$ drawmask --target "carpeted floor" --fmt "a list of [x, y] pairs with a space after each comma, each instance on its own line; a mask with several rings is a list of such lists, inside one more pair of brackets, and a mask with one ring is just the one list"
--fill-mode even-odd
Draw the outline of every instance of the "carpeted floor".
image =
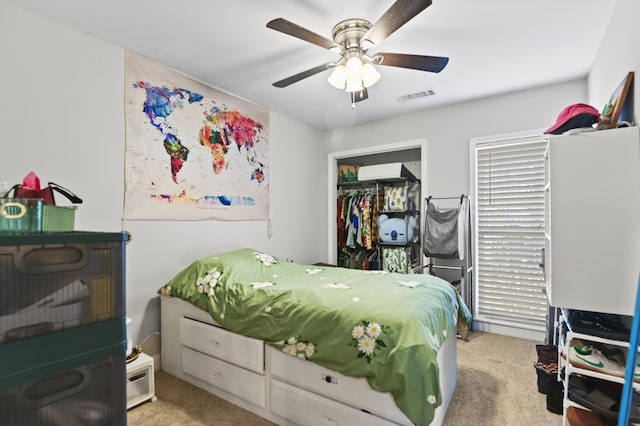
[[[535, 347], [537, 342], [482, 332], [470, 332], [468, 341], [458, 341], [458, 383], [444, 422], [444, 426], [465, 426], [522, 425], [553, 426], [562, 424], [562, 417], [546, 410], [546, 396], [537, 392], [536, 375], [533, 364], [537, 358]], [[273, 425], [267, 421], [164, 372], [160, 371], [155, 375], [157, 402], [146, 402], [128, 411], [129, 426], [212, 425], [221, 426], [254, 425]]]
[[562, 425], [562, 416], [552, 413], [546, 409], [546, 396], [537, 392], [537, 376], [533, 365], [537, 358], [535, 346], [538, 342], [493, 334], [477, 332], [470, 332], [468, 342], [458, 341], [458, 382], [444, 422], [444, 426], [526, 425], [547, 426]]

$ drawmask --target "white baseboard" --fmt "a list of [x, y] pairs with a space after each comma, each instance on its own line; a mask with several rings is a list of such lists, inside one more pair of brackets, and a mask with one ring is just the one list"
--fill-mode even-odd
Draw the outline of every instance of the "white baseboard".
[[473, 330], [509, 336], [524, 339], [544, 342], [546, 338], [546, 333], [544, 332], [523, 328], [513, 327], [492, 323], [475, 320], [473, 320]]
[[146, 338], [140, 345], [144, 353], [150, 356], [154, 359], [154, 373], [161, 369], [161, 334], [158, 332], [156, 332]]
[[151, 355], [154, 360], [154, 372], [161, 370], [161, 357], [160, 353], [155, 354]]

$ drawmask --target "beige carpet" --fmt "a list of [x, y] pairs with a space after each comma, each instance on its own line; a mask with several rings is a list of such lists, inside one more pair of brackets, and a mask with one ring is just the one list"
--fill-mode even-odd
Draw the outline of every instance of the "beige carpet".
[[470, 332], [468, 342], [458, 341], [458, 382], [444, 422], [445, 426], [525, 425], [546, 426], [562, 425], [562, 416], [549, 412], [546, 408], [546, 396], [537, 392], [537, 376], [533, 365], [537, 358], [535, 346], [538, 342], [493, 334], [477, 332]]
[[[537, 392], [536, 375], [533, 364], [537, 357], [533, 341], [480, 332], [470, 332], [468, 341], [458, 341], [458, 383], [444, 422], [444, 426], [524, 425], [547, 426], [562, 425], [562, 417], [546, 410], [546, 396]], [[156, 375], [156, 402], [146, 402], [128, 411], [128, 421], [131, 426], [209, 425], [231, 426], [242, 425], [271, 425], [271, 423], [160, 370]]]

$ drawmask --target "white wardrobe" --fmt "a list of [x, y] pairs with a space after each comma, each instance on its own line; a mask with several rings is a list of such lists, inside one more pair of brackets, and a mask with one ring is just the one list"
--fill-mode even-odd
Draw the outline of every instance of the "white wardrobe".
[[640, 131], [637, 126], [567, 135], [550, 136], [546, 158], [546, 241], [544, 264], [548, 299], [552, 307], [626, 315], [633, 315], [640, 267]]

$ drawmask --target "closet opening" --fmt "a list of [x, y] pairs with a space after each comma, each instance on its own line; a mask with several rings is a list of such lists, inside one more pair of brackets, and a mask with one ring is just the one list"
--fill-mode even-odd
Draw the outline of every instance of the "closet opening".
[[404, 142], [389, 144], [344, 151], [328, 153], [328, 213], [329, 217], [328, 224], [328, 263], [334, 265], [338, 263], [337, 237], [337, 209], [336, 202], [338, 195], [339, 170], [340, 166], [349, 165], [366, 166], [391, 163], [402, 163], [415, 177], [421, 181], [419, 198], [423, 200], [426, 193], [427, 184], [424, 178], [426, 174], [426, 139], [421, 139]]

